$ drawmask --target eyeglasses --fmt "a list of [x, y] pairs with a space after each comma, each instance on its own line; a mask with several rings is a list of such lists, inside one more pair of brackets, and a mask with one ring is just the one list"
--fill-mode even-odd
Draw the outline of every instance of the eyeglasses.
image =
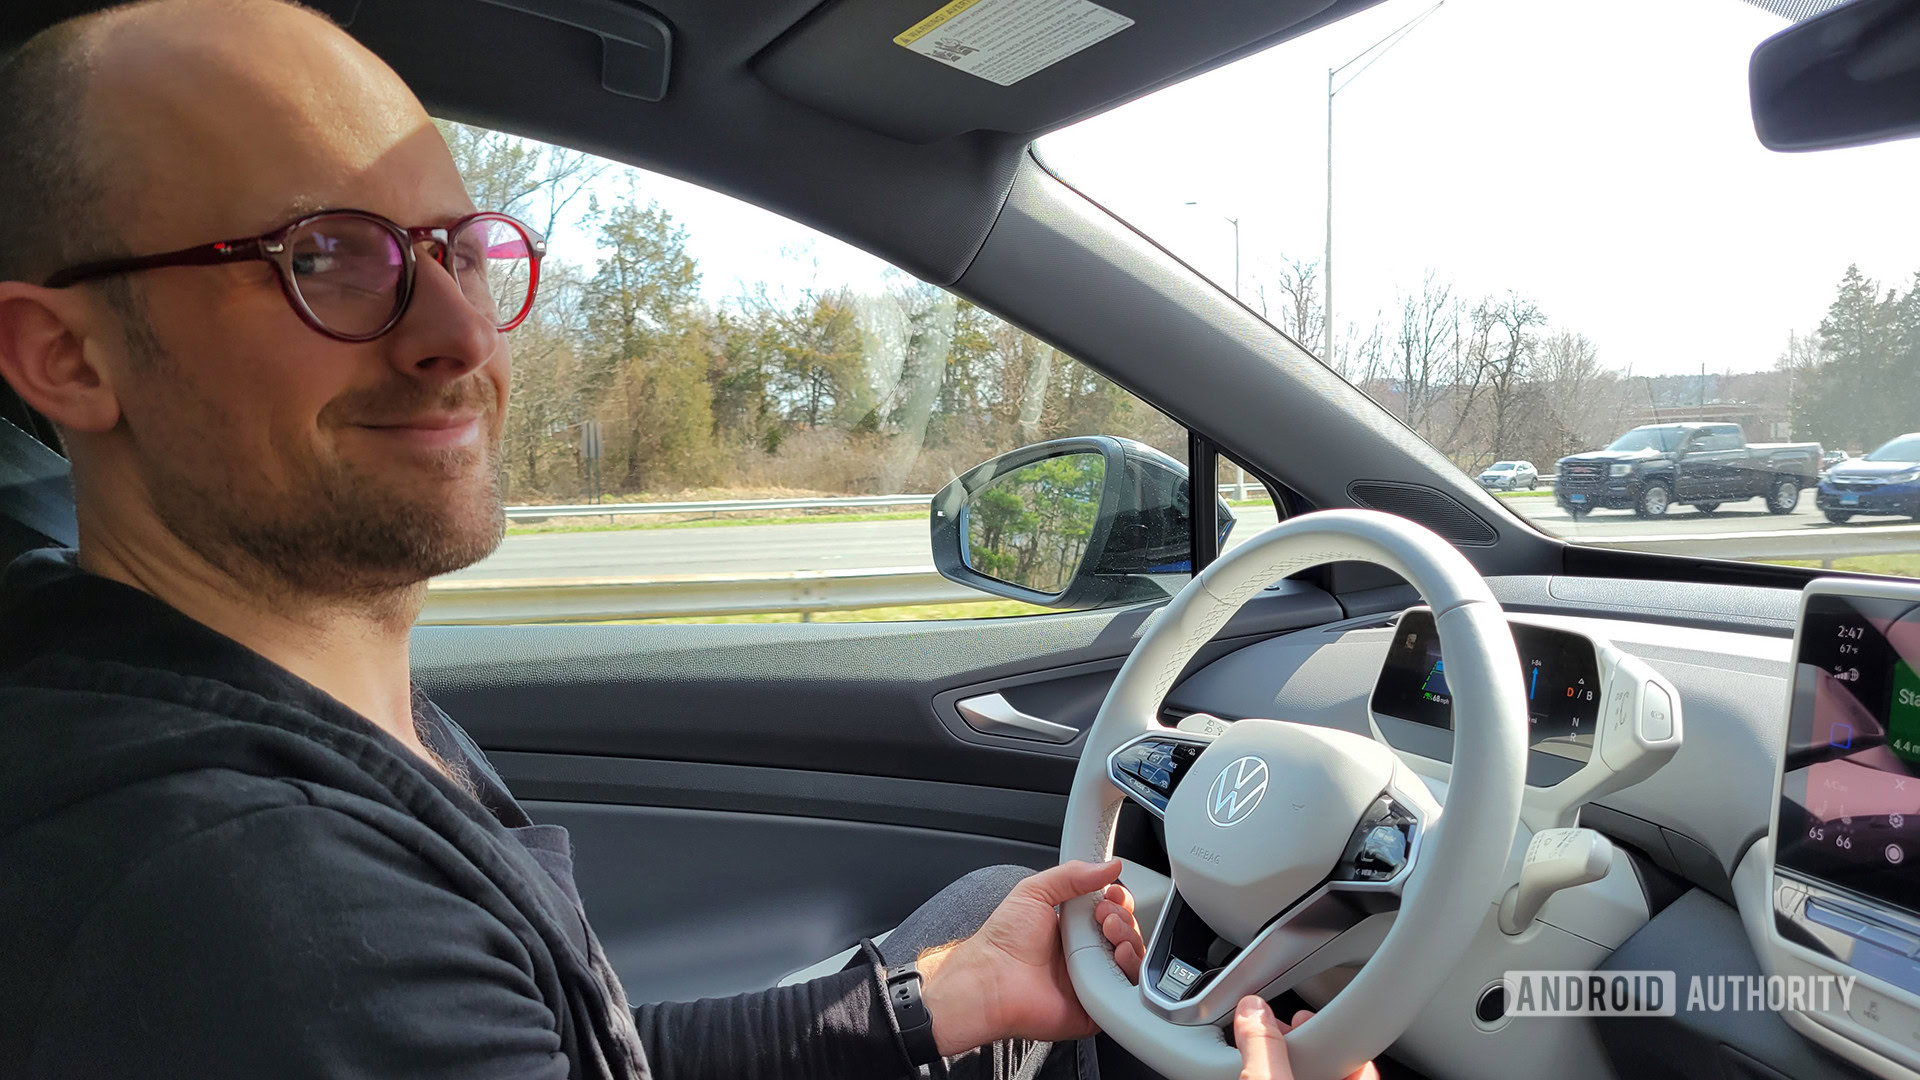
[[286, 298], [303, 321], [322, 334], [348, 343], [377, 339], [398, 324], [409, 306], [416, 280], [416, 245], [432, 244], [433, 259], [451, 274], [468, 301], [502, 332], [513, 330], [532, 308], [546, 241], [539, 233], [508, 215], [484, 211], [462, 218], [447, 227], [404, 227], [380, 215], [356, 210], [330, 210], [307, 215], [277, 229], [255, 237], [217, 242], [160, 254], [96, 261], [64, 269], [45, 280], [45, 287], [60, 288], [98, 278], [165, 267], [215, 265], [258, 260], [274, 265]]

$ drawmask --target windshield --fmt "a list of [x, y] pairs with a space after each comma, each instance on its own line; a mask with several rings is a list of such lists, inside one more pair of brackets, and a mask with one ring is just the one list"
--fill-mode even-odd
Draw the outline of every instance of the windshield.
[[1512, 471], [1513, 467], [1511, 463], [1502, 462], [1491, 465], [1488, 471], [1493, 471], [1497, 472], [1504, 471]]
[[1867, 461], [1920, 462], [1920, 436], [1908, 436], [1893, 440], [1878, 448], [1866, 456]]
[[[1821, 479], [1826, 451], [1872, 448], [1914, 429], [1920, 393], [1920, 201], [1911, 197], [1920, 139], [1802, 154], [1768, 152], [1755, 137], [1747, 70], [1755, 46], [1790, 24], [1766, 8], [1824, 9], [1744, 0], [1645, 0], [1576, 4], [1512, 0], [1391, 0], [1041, 138], [1037, 150], [1052, 171], [1163, 246], [1334, 370], [1472, 477], [1490, 461], [1534, 461], [1540, 487], [1491, 492], [1503, 510], [1579, 543], [1882, 573], [1920, 573], [1920, 528], [1904, 515], [1916, 507], [1837, 490]], [[1735, 467], [1726, 453], [1666, 462], [1652, 453], [1603, 468], [1561, 469], [1560, 462], [1594, 450], [1675, 450], [1680, 424], [1744, 431], [1758, 468]], [[1843, 200], [1794, 198], [1804, 191], [1847, 191]], [[1710, 448], [1735, 451], [1739, 439], [1723, 433]]]
[[1679, 446], [1684, 433], [1682, 429], [1672, 428], [1647, 428], [1629, 431], [1605, 447], [1611, 451], [1638, 451], [1651, 449], [1663, 452], [1671, 452]]

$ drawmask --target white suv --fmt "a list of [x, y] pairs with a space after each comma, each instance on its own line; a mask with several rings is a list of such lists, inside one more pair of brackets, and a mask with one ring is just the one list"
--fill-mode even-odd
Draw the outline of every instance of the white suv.
[[1538, 484], [1538, 474], [1532, 463], [1525, 461], [1499, 461], [1487, 467], [1478, 477], [1478, 481], [1484, 488], [1498, 490], [1534, 489]]

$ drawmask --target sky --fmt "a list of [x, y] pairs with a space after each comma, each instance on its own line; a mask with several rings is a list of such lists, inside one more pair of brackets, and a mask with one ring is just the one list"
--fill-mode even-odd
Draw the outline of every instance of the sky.
[[[1753, 135], [1745, 70], [1753, 47], [1787, 22], [1740, 0], [1448, 0], [1335, 97], [1334, 261], [1337, 326], [1388, 316], [1431, 268], [1469, 300], [1514, 290], [1540, 304], [1553, 327], [1586, 334], [1606, 364], [1644, 375], [1768, 368], [1792, 332], [1816, 328], [1849, 261], [1885, 284], [1909, 285], [1920, 261], [1920, 140], [1793, 156], [1763, 149]], [[1326, 73], [1432, 5], [1432, 0], [1389, 0], [1363, 13], [1042, 138], [1039, 152], [1066, 179], [1231, 291], [1237, 217], [1244, 295], [1262, 268], [1284, 257], [1320, 258], [1326, 236]], [[872, 256], [764, 211], [678, 181], [642, 173], [637, 183], [687, 226], [709, 300], [726, 301], [759, 280], [792, 290], [814, 284], [878, 288], [888, 268]]]

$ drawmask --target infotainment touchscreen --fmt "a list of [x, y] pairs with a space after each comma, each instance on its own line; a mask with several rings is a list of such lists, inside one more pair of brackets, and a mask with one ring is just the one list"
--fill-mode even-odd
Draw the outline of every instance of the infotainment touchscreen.
[[[1597, 656], [1590, 640], [1578, 634], [1514, 622], [1511, 626], [1529, 706], [1530, 742], [1534, 749], [1584, 761], [1590, 757], [1600, 704], [1600, 679]], [[1427, 610], [1411, 610], [1401, 619], [1372, 697], [1373, 712], [1440, 728], [1452, 727], [1451, 695], [1433, 617]]]
[[1799, 637], [1776, 834], [1778, 865], [1915, 912], [1920, 910], [1920, 753], [1920, 607], [1907, 600], [1815, 593], [1808, 595]]

